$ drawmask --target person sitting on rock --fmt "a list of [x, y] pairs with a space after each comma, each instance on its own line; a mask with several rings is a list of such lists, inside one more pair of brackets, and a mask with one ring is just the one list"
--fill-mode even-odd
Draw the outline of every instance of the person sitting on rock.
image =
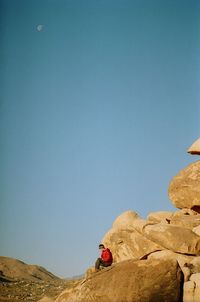
[[103, 267], [107, 267], [112, 265], [113, 259], [111, 251], [102, 244], [99, 244], [99, 249], [101, 252], [101, 257], [96, 260], [95, 267], [95, 271], [99, 271], [101, 266]]

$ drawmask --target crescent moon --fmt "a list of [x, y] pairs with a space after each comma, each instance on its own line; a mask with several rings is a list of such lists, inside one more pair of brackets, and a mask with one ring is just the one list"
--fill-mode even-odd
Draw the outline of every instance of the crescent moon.
[[44, 26], [41, 24], [39, 25], [37, 25], [37, 31], [42, 31]]

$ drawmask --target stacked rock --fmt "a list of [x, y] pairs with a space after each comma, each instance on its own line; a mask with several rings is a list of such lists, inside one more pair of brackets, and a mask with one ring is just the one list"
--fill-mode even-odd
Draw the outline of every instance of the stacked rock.
[[[169, 212], [165, 211], [150, 213], [146, 219], [142, 219], [136, 212], [130, 211], [121, 214], [114, 222], [111, 229], [107, 232], [102, 241], [107, 246], [111, 249], [114, 257], [114, 264], [110, 267], [104, 269], [97, 273], [87, 275], [75, 288], [66, 290], [57, 298], [56, 302], [88, 302], [92, 301], [101, 302], [122, 302], [120, 301], [133, 302], [143, 301], [156, 302], [168, 301], [173, 302], [200, 302], [200, 161], [191, 164], [176, 175], [172, 180], [169, 186], [169, 196], [172, 202], [179, 210], [175, 212]], [[188, 152], [192, 154], [200, 154], [200, 139], [189, 148]]]

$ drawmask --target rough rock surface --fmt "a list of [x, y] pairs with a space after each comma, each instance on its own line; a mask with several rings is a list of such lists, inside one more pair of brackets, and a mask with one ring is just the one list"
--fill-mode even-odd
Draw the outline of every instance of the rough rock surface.
[[158, 260], [156, 259], [150, 259], [137, 261], [131, 260], [123, 261], [92, 275], [92, 276], [85, 280], [73, 289], [64, 291], [56, 300], [56, 302], [139, 302], [179, 302], [182, 298], [182, 286], [183, 276], [177, 261], [173, 259]]
[[200, 212], [200, 161], [191, 164], [184, 169], [179, 172], [172, 180], [169, 187], [168, 193], [171, 200], [175, 207], [182, 209], [182, 208], [193, 209], [198, 212]]

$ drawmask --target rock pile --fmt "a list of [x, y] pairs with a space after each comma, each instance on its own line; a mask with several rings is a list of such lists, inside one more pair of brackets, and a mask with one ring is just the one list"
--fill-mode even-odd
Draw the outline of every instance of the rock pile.
[[[200, 161], [193, 163], [181, 171], [172, 180], [169, 186], [169, 196], [172, 202], [179, 210], [175, 212], [158, 212], [150, 213], [145, 221], [136, 212], [128, 211], [120, 215], [114, 222], [112, 227], [103, 238], [102, 242], [111, 249], [114, 257], [114, 264], [110, 267], [104, 269], [97, 273], [91, 273], [91, 268], [85, 279], [80, 281], [74, 288], [66, 289], [56, 300], [56, 302], [136, 302], [181, 302], [200, 302]], [[196, 143], [187, 151], [193, 154], [200, 154], [200, 145]]]
[[[112, 227], [103, 238], [102, 242], [111, 249], [114, 257], [114, 264], [110, 267], [104, 269], [97, 273], [92, 273], [90, 269], [85, 279], [81, 281], [73, 288], [65, 290], [56, 300], [56, 302], [145, 302], [200, 302], [200, 161], [196, 161], [184, 169], [176, 176], [172, 180], [169, 186], [169, 196], [172, 202], [179, 210], [175, 212], [157, 212], [149, 214], [146, 220], [141, 218], [136, 212], [128, 211], [119, 216], [114, 222]], [[200, 146], [198, 142], [191, 147], [189, 152], [193, 154], [200, 154]]]

